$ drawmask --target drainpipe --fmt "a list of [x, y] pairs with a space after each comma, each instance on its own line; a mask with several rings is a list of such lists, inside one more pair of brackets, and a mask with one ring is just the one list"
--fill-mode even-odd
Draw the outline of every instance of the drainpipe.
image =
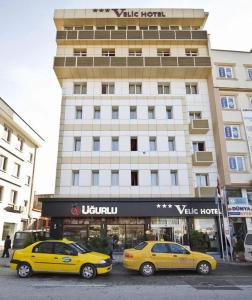
[[31, 214], [32, 206], [34, 201], [31, 200], [34, 199], [34, 193], [33, 195], [34, 187], [34, 177], [35, 171], [36, 159], [37, 149], [37, 145], [35, 148], [34, 155], [34, 159], [32, 174], [31, 187], [30, 192], [30, 196], [28, 209], [28, 213], [29, 223], [31, 219]]

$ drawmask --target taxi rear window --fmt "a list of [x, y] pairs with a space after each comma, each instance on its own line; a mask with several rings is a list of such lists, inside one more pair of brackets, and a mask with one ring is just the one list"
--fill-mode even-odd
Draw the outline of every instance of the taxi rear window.
[[137, 246], [136, 245], [134, 249], [139, 250], [140, 250], [144, 249], [147, 244], [147, 242], [143, 242], [139, 243]]

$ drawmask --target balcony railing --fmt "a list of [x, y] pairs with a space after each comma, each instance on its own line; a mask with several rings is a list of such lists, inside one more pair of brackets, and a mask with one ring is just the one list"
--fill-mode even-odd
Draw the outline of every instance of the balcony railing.
[[192, 134], [206, 134], [209, 130], [209, 123], [207, 119], [192, 119], [189, 128], [189, 132]]
[[82, 68], [89, 67], [211, 67], [210, 57], [116, 57], [112, 57], [54, 57], [54, 67], [78, 67]]
[[57, 31], [56, 39], [59, 40], [120, 40], [207, 40], [207, 31], [195, 30], [196, 31], [184, 30], [175, 31], [171, 30], [127, 30], [129, 31], [123, 30], [82, 30], [80, 31], [74, 30], [72, 31]]
[[212, 164], [213, 162], [213, 156], [212, 152], [202, 151], [197, 151], [193, 153], [192, 157], [193, 165], [196, 166], [208, 166]]
[[195, 196], [198, 197], [214, 197], [216, 193], [216, 187], [209, 186], [205, 186], [203, 187], [196, 187], [195, 190]]

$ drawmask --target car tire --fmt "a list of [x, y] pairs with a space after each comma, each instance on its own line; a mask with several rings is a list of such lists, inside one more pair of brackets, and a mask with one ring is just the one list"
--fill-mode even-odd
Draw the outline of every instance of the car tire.
[[81, 276], [85, 279], [92, 279], [96, 277], [97, 273], [97, 271], [94, 265], [90, 264], [84, 264], [86, 265], [82, 266], [81, 271]]
[[199, 274], [202, 275], [208, 275], [211, 271], [211, 265], [206, 261], [202, 261], [198, 263], [197, 268], [198, 269], [196, 269]]
[[32, 269], [31, 267], [28, 263], [22, 262], [17, 266], [17, 273], [18, 277], [23, 278], [27, 278], [31, 276], [32, 274]]
[[139, 270], [141, 274], [142, 275], [146, 277], [148, 277], [153, 275], [155, 271], [155, 267], [152, 263], [148, 262], [146, 262], [142, 264]]

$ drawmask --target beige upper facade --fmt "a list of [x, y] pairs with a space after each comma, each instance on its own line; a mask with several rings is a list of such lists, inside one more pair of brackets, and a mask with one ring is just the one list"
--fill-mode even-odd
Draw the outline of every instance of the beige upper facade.
[[214, 128], [216, 132], [216, 140], [218, 167], [222, 185], [234, 187], [244, 186], [251, 186], [252, 182], [252, 103], [252, 52], [246, 52], [219, 50], [211, 50], [211, 56], [213, 64], [214, 105], [214, 111], [213, 118]]

